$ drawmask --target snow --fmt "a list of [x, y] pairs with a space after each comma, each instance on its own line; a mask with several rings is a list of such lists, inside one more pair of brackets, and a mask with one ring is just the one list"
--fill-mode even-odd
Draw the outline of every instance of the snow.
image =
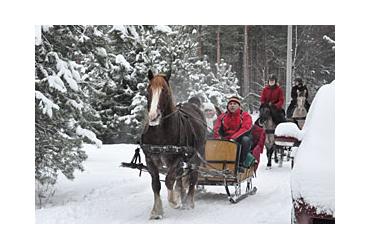
[[71, 89], [72, 89], [77, 92], [79, 89], [77, 82], [72, 78], [72, 75], [70, 71], [69, 70], [67, 71], [66, 72], [63, 77], [69, 85]]
[[124, 39], [125, 39], [126, 36], [128, 36], [127, 26], [125, 25], [113, 25], [111, 32], [115, 30], [122, 32], [121, 38]]
[[132, 67], [131, 66], [124, 57], [124, 56], [120, 54], [121, 55], [117, 55], [116, 58], [116, 64], [122, 65], [127, 71], [133, 70], [132, 69]]
[[107, 57], [108, 56], [105, 48], [101, 47], [97, 47], [99, 48], [96, 48], [97, 54], [102, 57]]
[[90, 140], [95, 143], [98, 148], [99, 148], [103, 145], [102, 144], [101, 140], [97, 139], [95, 133], [90, 130], [82, 128], [79, 125], [76, 129], [76, 133], [81, 136], [87, 137]]
[[41, 100], [39, 105], [40, 105], [41, 109], [42, 107], [43, 114], [47, 113], [47, 114], [51, 119], [52, 117], [52, 108], [54, 108], [57, 110], [59, 110], [59, 106], [51, 101], [51, 100], [46, 97], [40, 92], [36, 90], [35, 93], [36, 99], [40, 99]]
[[68, 100], [69, 105], [70, 104], [75, 108], [79, 110], [82, 110], [83, 106], [83, 103], [78, 103], [74, 100]]
[[42, 34], [41, 29], [41, 25], [35, 25], [35, 45], [37, 45], [37, 46], [42, 44], [42, 37], [41, 39]]
[[199, 224], [212, 223], [224, 224], [228, 223], [243, 224], [268, 223], [289, 224], [292, 205], [289, 180], [290, 180], [290, 163], [286, 163], [282, 168], [275, 168], [265, 171], [266, 159], [265, 154], [261, 158], [261, 164], [257, 172], [257, 177], [253, 180], [258, 189], [254, 196], [250, 196], [236, 204], [231, 204], [228, 200], [224, 187], [216, 186], [205, 186], [206, 192], [197, 191], [195, 198], [195, 208], [190, 210], [174, 209], [169, 206], [167, 200], [167, 191], [163, 182], [161, 192], [164, 211], [164, 218], [160, 220], [149, 220], [149, 215], [153, 205], [153, 194], [151, 188], [151, 178], [147, 172], [143, 172], [140, 178], [138, 170], [119, 167], [121, 161], [130, 162], [137, 145], [123, 144], [104, 145], [99, 149], [92, 145], [83, 145], [89, 157], [84, 163], [85, 172], [76, 172], [74, 181], [67, 180], [64, 176], [60, 176], [56, 185], [56, 190], [55, 194], [44, 208], [35, 210], [37, 224], [61, 223], [76, 223], [83, 224], [87, 223], [122, 224]]
[[140, 37], [136, 30], [135, 26], [129, 26], [128, 29], [134, 38], [136, 42], [140, 42]]
[[68, 63], [60, 59], [57, 53], [53, 52], [49, 52], [48, 55], [52, 56], [55, 58], [56, 62], [56, 67], [58, 71], [57, 75], [49, 76], [48, 77], [48, 81], [50, 86], [55, 88], [61, 91], [61, 92], [65, 92], [67, 91], [61, 78], [59, 77], [63, 77], [66, 82], [67, 82], [71, 89], [77, 92], [79, 89], [77, 82], [78, 80], [78, 83], [81, 79], [81, 78], [79, 74], [74, 68], [76, 68], [83, 67], [73, 62]]
[[304, 198], [305, 202], [317, 208], [318, 212], [325, 212], [335, 216], [335, 163], [334, 159], [335, 145], [335, 104], [334, 100], [335, 84], [334, 82], [320, 88], [315, 97], [308, 113], [303, 131], [304, 135], [301, 144], [297, 150], [294, 168], [292, 172], [292, 178], [291, 182], [293, 198], [295, 199]]
[[165, 25], [156, 25], [158, 26], [154, 26], [154, 31], [159, 31], [165, 33], [171, 33], [172, 31], [172, 30], [169, 26]]
[[285, 123], [281, 123], [276, 127], [275, 131], [275, 135], [277, 136], [280, 136], [293, 137], [299, 140], [303, 139], [302, 138], [302, 132], [296, 124], [292, 122], [283, 122]]
[[330, 44], [335, 44], [335, 41], [331, 39], [331, 38], [326, 35], [324, 35], [323, 38], [325, 40]]
[[49, 86], [58, 90], [63, 93], [64, 93], [68, 90], [65, 87], [63, 82], [58, 75], [47, 76]]

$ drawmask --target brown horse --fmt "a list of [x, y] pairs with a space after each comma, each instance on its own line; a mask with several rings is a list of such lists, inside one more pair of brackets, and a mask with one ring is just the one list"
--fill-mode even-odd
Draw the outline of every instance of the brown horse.
[[[168, 191], [168, 200], [171, 207], [178, 208], [194, 208], [194, 193], [197, 182], [198, 176], [197, 168], [202, 164], [201, 158], [204, 158], [206, 135], [205, 119], [201, 110], [195, 105], [191, 103], [185, 103], [178, 107], [175, 106], [171, 88], [169, 84], [169, 75], [161, 74], [154, 76], [151, 71], [148, 72], [149, 84], [147, 90], [148, 112], [149, 120], [142, 136], [142, 144], [155, 146], [164, 149], [169, 146], [185, 147], [193, 149], [191, 153], [187, 152], [179, 152], [175, 153], [162, 150], [155, 152], [143, 149], [146, 159], [147, 167], [152, 179], [152, 189], [154, 193], [154, 204], [151, 214], [150, 219], [161, 219], [163, 216], [163, 209], [160, 194], [161, 185], [159, 177], [159, 173], [164, 169], [166, 170], [165, 184]], [[185, 169], [184, 166], [192, 166]], [[185, 170], [188, 174], [184, 174]]]
[[[265, 130], [266, 136], [265, 141], [266, 153], [268, 161], [267, 164], [266, 169], [271, 169], [271, 164], [273, 153], [274, 155], [274, 159], [275, 163], [279, 163], [278, 167], [282, 167], [283, 162], [282, 161], [282, 148], [276, 145], [275, 142], [275, 129], [277, 125], [274, 121], [273, 116], [274, 118], [274, 110], [267, 104], [263, 104], [260, 106], [259, 113], [259, 121]], [[278, 153], [280, 153], [280, 157], [278, 159]]]

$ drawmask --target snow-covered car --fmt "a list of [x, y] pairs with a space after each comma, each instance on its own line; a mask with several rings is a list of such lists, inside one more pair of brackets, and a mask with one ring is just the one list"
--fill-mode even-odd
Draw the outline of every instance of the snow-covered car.
[[334, 96], [335, 84], [333, 80], [333, 83], [322, 86], [317, 93], [313, 101], [300, 136], [301, 143], [296, 152], [295, 157], [295, 161], [291, 176], [291, 188], [293, 204], [292, 213], [292, 223], [301, 223], [324, 224], [335, 223], [335, 162], [334, 158], [335, 146], [335, 101]]

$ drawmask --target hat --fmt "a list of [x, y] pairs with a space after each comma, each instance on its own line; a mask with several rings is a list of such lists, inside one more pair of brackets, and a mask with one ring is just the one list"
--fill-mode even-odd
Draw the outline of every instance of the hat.
[[302, 78], [297, 78], [293, 81], [300, 83], [298, 84], [303, 84]]
[[272, 74], [270, 74], [269, 77], [268, 81], [269, 80], [275, 80], [275, 82], [277, 82], [277, 78], [276, 75]]
[[235, 102], [239, 104], [239, 107], [241, 105], [240, 98], [236, 96], [231, 96], [228, 101], [227, 105], [231, 102]]

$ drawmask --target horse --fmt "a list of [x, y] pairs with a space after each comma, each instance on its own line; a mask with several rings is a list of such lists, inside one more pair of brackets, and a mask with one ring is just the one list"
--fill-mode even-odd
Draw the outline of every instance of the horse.
[[[179, 106], [175, 106], [174, 98], [172, 92], [169, 82], [170, 74], [162, 74], [154, 75], [150, 69], [148, 75], [149, 83], [147, 89], [147, 102], [148, 120], [141, 138], [142, 145], [153, 145], [162, 148], [177, 146], [180, 147], [184, 146], [192, 148], [192, 152], [177, 152], [177, 153], [161, 151], [154, 153], [149, 150], [143, 150], [145, 155], [148, 171], [151, 176], [151, 184], [154, 195], [154, 204], [150, 215], [150, 219], [163, 219], [163, 208], [160, 195], [161, 185], [159, 176], [160, 170], [164, 169], [166, 173], [165, 182], [168, 192], [168, 201], [171, 207], [176, 208], [194, 208], [194, 194], [198, 176], [197, 168], [202, 166], [205, 152], [206, 132], [205, 119], [202, 111], [195, 105], [191, 103], [184, 103]], [[188, 175], [184, 175], [185, 170], [184, 166], [193, 166], [188, 171]]]
[[306, 90], [303, 90], [305, 91], [298, 92], [297, 99], [297, 103], [295, 108], [293, 112], [292, 119], [296, 121], [300, 129], [302, 129], [304, 124], [307, 113], [307, 111], [305, 107], [306, 99]]
[[[274, 154], [274, 159], [276, 163], [279, 163], [279, 167], [283, 166], [282, 165], [282, 159], [278, 160], [277, 152], [279, 149], [281, 154], [282, 149], [276, 145], [275, 144], [275, 129], [277, 125], [274, 121], [273, 116], [274, 118], [274, 111], [271, 107], [271, 106], [266, 103], [260, 106], [259, 111], [259, 121], [265, 130], [266, 136], [265, 143], [266, 151], [267, 159], [268, 157], [267, 169], [271, 169], [271, 163], [273, 152]], [[283, 155], [282, 153], [281, 156]]]

